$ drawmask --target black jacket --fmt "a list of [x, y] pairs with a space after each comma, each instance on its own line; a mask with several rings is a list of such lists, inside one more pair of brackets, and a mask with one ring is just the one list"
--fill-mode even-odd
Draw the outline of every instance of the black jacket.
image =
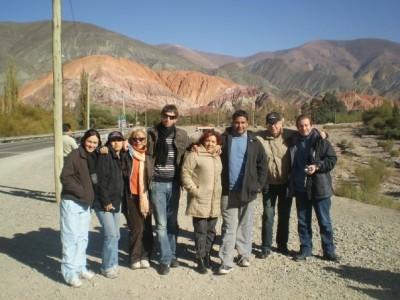
[[[268, 189], [267, 180], [267, 170], [266, 153], [261, 143], [253, 132], [247, 130], [247, 145], [246, 164], [241, 193], [242, 193], [241, 202], [249, 202], [255, 199], [257, 195], [257, 192], [265, 191]], [[230, 127], [221, 135], [222, 141], [222, 148], [221, 159], [223, 168], [222, 171], [222, 195], [229, 195], [229, 156], [232, 138], [232, 128]]]
[[[326, 139], [322, 139], [319, 135], [315, 135], [312, 141], [312, 143], [308, 157], [307, 165], [315, 164], [318, 168], [318, 169], [313, 175], [307, 176], [306, 183], [306, 189], [309, 200], [317, 200], [331, 197], [333, 193], [332, 182], [330, 172], [334, 167], [337, 161], [337, 156], [330, 142]], [[291, 159], [291, 164], [293, 167], [295, 154], [297, 150], [297, 144], [300, 136], [298, 133], [292, 141], [290, 149]], [[292, 195], [293, 193], [293, 176], [290, 176], [290, 184]]]
[[121, 201], [123, 196], [124, 183], [122, 170], [122, 166], [123, 156], [127, 154], [120, 151], [120, 159], [110, 145], [108, 145], [108, 149], [109, 153], [104, 155], [100, 155], [98, 159], [97, 166], [97, 171], [98, 183], [96, 189], [96, 198], [94, 203], [93, 208], [97, 210], [104, 210], [104, 207], [111, 203], [115, 209], [116, 212], [118, 212], [121, 205]]

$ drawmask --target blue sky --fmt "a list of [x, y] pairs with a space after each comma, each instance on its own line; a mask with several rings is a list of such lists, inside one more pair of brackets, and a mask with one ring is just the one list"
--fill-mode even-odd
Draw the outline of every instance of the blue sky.
[[[400, 43], [400, 0], [282, 0], [278, 1], [260, 0], [114, 0], [62, 0], [62, 11], [63, 19], [91, 23], [142, 41], [149, 44], [177, 44], [197, 50], [239, 56], [247, 56], [262, 51], [274, 51], [296, 47], [310, 41], [320, 39], [343, 40], [362, 38], [384, 38]], [[1, 3], [0, 21], [8, 21], [25, 22], [52, 19], [52, 0], [8, 0]]]

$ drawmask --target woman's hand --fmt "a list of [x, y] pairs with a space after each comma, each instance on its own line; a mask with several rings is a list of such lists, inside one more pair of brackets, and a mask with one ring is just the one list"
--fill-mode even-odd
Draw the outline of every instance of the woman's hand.
[[113, 203], [110, 203], [104, 207], [104, 210], [107, 212], [112, 212], [114, 209], [115, 211], [115, 209], [112, 204]]

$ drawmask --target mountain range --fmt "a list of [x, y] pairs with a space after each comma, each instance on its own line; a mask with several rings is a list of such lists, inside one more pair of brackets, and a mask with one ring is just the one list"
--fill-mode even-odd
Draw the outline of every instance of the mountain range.
[[[292, 49], [273, 52], [262, 52], [246, 57], [235, 57], [227, 55], [202, 52], [176, 45], [149, 45], [142, 42], [90, 24], [71, 22], [63, 22], [62, 31], [63, 53], [63, 62], [74, 65], [74, 60], [95, 56], [92, 60], [98, 62], [111, 61], [112, 57], [128, 66], [130, 61], [156, 73], [167, 93], [172, 93], [175, 101], [183, 101], [197, 98], [186, 96], [190, 93], [178, 94], [183, 90], [174, 86], [173, 81], [182, 82], [182, 75], [190, 88], [201, 87], [202, 92], [196, 91], [192, 95], [204, 95], [190, 102], [187, 106], [201, 106], [213, 103], [220, 103], [215, 99], [230, 99], [252, 95], [256, 93], [265, 93], [286, 101], [299, 103], [327, 91], [335, 91], [339, 94], [347, 93], [347, 100], [350, 95], [366, 95], [370, 97], [382, 97], [396, 101], [400, 101], [400, 44], [388, 40], [372, 39], [360, 39], [348, 41], [313, 41]], [[52, 38], [50, 21], [31, 23], [0, 23], [0, 85], [4, 80], [4, 72], [10, 60], [14, 60], [17, 66], [19, 83], [24, 84], [50, 73], [52, 60], [51, 55]], [[220, 89], [205, 91], [209, 86], [195, 84], [189, 85], [190, 80], [201, 82], [224, 82], [225, 91], [234, 86], [241, 91], [228, 96]], [[116, 72], [114, 66], [109, 70], [105, 70], [106, 65], [114, 65], [115, 61], [103, 66], [103, 72]], [[72, 84], [71, 88], [76, 90], [76, 84]], [[157, 102], [156, 97], [148, 103]], [[148, 84], [153, 91], [153, 83]]]

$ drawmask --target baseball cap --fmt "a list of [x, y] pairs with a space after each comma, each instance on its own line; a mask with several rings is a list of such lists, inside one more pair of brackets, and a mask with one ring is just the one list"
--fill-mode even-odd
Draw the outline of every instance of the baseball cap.
[[109, 133], [108, 137], [108, 141], [114, 141], [118, 140], [123, 141], [125, 140], [121, 132], [117, 131], [113, 131]]
[[266, 117], [266, 123], [272, 125], [276, 123], [281, 120], [282, 120], [282, 118], [280, 114], [276, 112], [270, 112], [272, 113], [268, 113]]

